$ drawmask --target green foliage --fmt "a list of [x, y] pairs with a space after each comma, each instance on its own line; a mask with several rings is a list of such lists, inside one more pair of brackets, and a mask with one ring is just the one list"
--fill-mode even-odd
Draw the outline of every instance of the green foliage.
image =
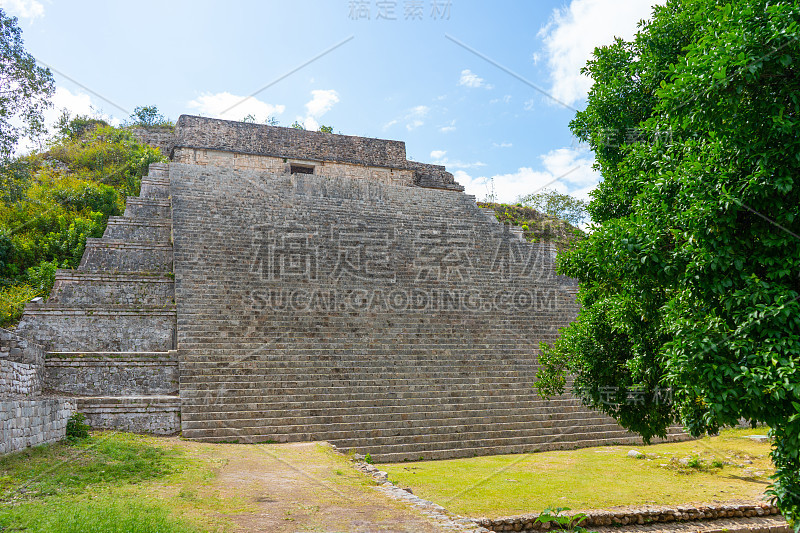
[[333, 133], [333, 126], [320, 125], [319, 130], [317, 131], [324, 133]]
[[89, 437], [90, 426], [85, 423], [86, 417], [81, 413], [75, 412], [70, 417], [67, 423], [65, 440], [70, 443], [74, 444]]
[[249, 114], [243, 118], [242, 121], [242, 122], [249, 123], [255, 123], [256, 120], [254, 115], [250, 114]]
[[61, 138], [68, 138], [72, 139], [79, 138], [92, 129], [99, 127], [107, 127], [110, 125], [103, 120], [90, 117], [86, 115], [80, 115], [71, 119], [68, 109], [63, 109], [61, 114], [56, 123], [56, 131]]
[[49, 99], [54, 92], [55, 86], [52, 75], [48, 69], [37, 66], [35, 58], [24, 49], [21, 31], [17, 24], [17, 17], [8, 17], [4, 11], [0, 8], [0, 78], [2, 85], [0, 92], [0, 166], [5, 165], [11, 155], [18, 140], [25, 135], [35, 138], [46, 132], [43, 115], [43, 111], [51, 105]]
[[279, 121], [276, 117], [272, 116], [268, 116], [265, 122], [266, 125], [275, 126], [279, 126]]
[[53, 143], [48, 151], [19, 158], [0, 168], [0, 181], [4, 185], [0, 199], [0, 321], [6, 327], [18, 320], [25, 301], [35, 296], [47, 296], [52, 287], [56, 268], [74, 268], [79, 265], [88, 237], [102, 237], [108, 217], [120, 215], [124, 208], [125, 197], [138, 195], [141, 176], [146, 173], [150, 163], [164, 161], [157, 149], [139, 144], [129, 131], [78, 118], [68, 123], [63, 135]]
[[365, 460], [365, 462], [369, 464], [373, 464], [373, 460], [370, 454], [371, 453], [367, 453], [364, 460]]
[[554, 509], [549, 507], [536, 518], [535, 522], [544, 524], [548, 523], [555, 527], [554, 531], [570, 531], [578, 533], [587, 533], [586, 529], [580, 525], [588, 516], [584, 513], [579, 513], [571, 516], [562, 514], [562, 513], [571, 509], [567, 507], [558, 507]]
[[157, 106], [137, 106], [134, 110], [129, 119], [131, 125], [138, 125], [147, 127], [162, 126], [173, 126], [173, 123], [162, 115], [158, 110]]
[[[27, 279], [30, 286], [40, 294], [49, 294], [54, 284], [56, 271], [59, 265], [57, 258], [50, 261], [42, 261], [36, 266], [27, 269]], [[66, 261], [64, 264], [67, 265]]]
[[198, 531], [172, 517], [168, 504], [134, 498], [130, 486], [150, 480], [161, 480], [186, 469], [190, 464], [179, 451], [156, 446], [146, 437], [122, 433], [101, 433], [94, 436], [76, 438], [71, 442], [40, 446], [0, 457], [0, 502], [0, 531], [58, 532], [62, 533], [95, 532], [187, 533]]
[[132, 501], [121, 502], [106, 496], [101, 496], [88, 499], [60, 502], [54, 505], [27, 505], [0, 513], [0, 532], [9, 527], [9, 531], [22, 530], [31, 533], [198, 533], [202, 531], [173, 517], [166, 506]]
[[32, 299], [42, 294], [39, 291], [25, 284], [11, 286], [4, 288], [0, 288], [0, 327], [5, 328], [19, 321], [24, 309], [25, 304]]
[[478, 202], [479, 207], [494, 209], [497, 220], [503, 224], [522, 227], [524, 239], [530, 242], [554, 242], [559, 252], [570, 248], [576, 242], [582, 239], [584, 235], [580, 229], [574, 227], [569, 223], [526, 206]]
[[305, 128], [304, 124], [296, 120], [292, 123], [291, 128], [302, 130], [305, 130]]
[[[646, 437], [663, 436], [669, 424], [678, 418], [696, 436], [744, 419], [769, 424], [775, 444], [771, 456], [777, 469], [770, 493], [786, 517], [800, 529], [800, 348], [800, 139], [797, 134], [800, 114], [800, 80], [796, 58], [800, 57], [800, 4], [788, 1], [671, 0], [657, 7], [631, 43], [620, 40], [597, 50], [584, 71], [594, 79], [586, 110], [578, 113], [571, 126], [576, 135], [591, 145], [603, 178], [588, 209], [597, 227], [589, 237], [560, 259], [560, 273], [579, 278], [581, 312], [552, 348], [543, 346], [540, 390], [548, 395], [563, 389], [565, 372], [574, 375], [574, 388], [590, 403], [617, 418], [621, 424]], [[660, 386], [673, 388], [674, 404], [657, 403], [649, 395], [645, 404], [625, 402], [625, 392], [635, 387], [651, 391]], [[618, 391], [615, 401], [605, 401], [601, 391], [610, 387]]]
[[574, 226], [578, 226], [586, 220], [587, 216], [587, 203], [583, 201], [566, 194], [562, 194], [554, 190], [544, 189], [537, 193], [521, 196], [517, 201], [525, 206], [531, 207], [544, 214], [568, 222]]
[[[178, 452], [151, 445], [145, 437], [129, 434], [116, 434], [100, 433], [94, 436], [82, 437], [69, 445], [59, 444], [32, 448], [0, 458], [0, 500], [7, 502], [10, 498], [32, 500], [55, 495], [79, 495], [99, 485], [110, 483], [138, 483], [146, 480], [162, 478], [183, 468], [184, 462]], [[23, 485], [26, 489], [21, 495], [16, 489]]]

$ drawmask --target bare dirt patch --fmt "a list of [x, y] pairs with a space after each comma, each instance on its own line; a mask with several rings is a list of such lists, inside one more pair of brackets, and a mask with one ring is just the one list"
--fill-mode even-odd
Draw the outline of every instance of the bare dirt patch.
[[442, 530], [415, 509], [391, 499], [374, 488], [376, 483], [351, 468], [347, 459], [318, 443], [265, 444], [261, 445], [207, 444], [185, 441], [176, 441], [190, 453], [216, 463], [216, 475], [200, 491], [216, 493], [220, 499], [238, 502], [235, 508], [223, 513], [236, 525], [234, 531], [282, 533], [305, 531], [330, 532], [406, 532], [434, 533]]

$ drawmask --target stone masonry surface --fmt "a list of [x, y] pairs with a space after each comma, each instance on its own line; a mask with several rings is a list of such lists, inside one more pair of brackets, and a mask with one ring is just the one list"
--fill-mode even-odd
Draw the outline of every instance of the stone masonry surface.
[[[463, 187], [455, 182], [452, 175], [442, 166], [419, 163], [406, 160], [405, 142], [398, 141], [323, 133], [287, 128], [182, 115], [176, 124], [173, 160], [181, 163], [208, 164], [256, 170], [274, 171], [271, 162], [257, 160], [262, 157], [277, 158], [284, 164], [290, 159], [328, 164], [328, 175], [362, 177], [363, 170], [355, 170], [353, 166], [372, 168], [373, 175], [376, 167], [381, 167], [384, 171], [376, 175], [387, 183], [388, 170], [398, 171], [397, 184], [462, 191]], [[229, 161], [223, 161], [222, 157], [228, 157]], [[218, 155], [226, 152], [228, 156]]]
[[0, 454], [16, 451], [27, 447], [61, 440], [65, 435], [67, 421], [73, 410], [71, 403], [62, 398], [41, 398], [45, 353], [41, 347], [7, 330], [0, 329]]
[[168, 158], [174, 146], [175, 140], [174, 128], [162, 127], [155, 127], [139, 126], [131, 129], [131, 132], [138, 142], [152, 146], [159, 149]]
[[565, 448], [606, 443], [640, 442], [609, 418], [585, 408], [577, 398], [565, 395], [548, 402], [532, 390], [539, 341], [551, 342], [576, 313], [575, 281], [554, 274], [555, 248], [548, 244], [529, 244], [482, 212], [471, 197], [458, 192], [391, 185], [362, 180], [299, 174], [282, 175], [173, 163], [170, 167], [183, 436], [213, 441], [322, 440], [369, 453], [378, 460], [425, 459]]
[[[577, 312], [575, 280], [554, 274], [554, 245], [524, 242], [519, 229], [501, 225], [455, 182], [445, 168], [406, 160], [404, 143], [182, 116], [172, 139], [160, 138], [179, 162], [151, 165], [137, 198], [128, 198], [124, 216], [111, 218], [102, 239], [90, 239], [78, 271], [58, 270], [54, 290], [47, 302], [28, 305], [17, 331], [46, 348], [46, 389], [69, 396], [94, 427], [167, 434], [180, 430], [188, 438], [240, 442], [326, 440], [346, 449], [357, 449], [383, 461], [458, 457], [640, 442], [639, 438], [569, 394], [545, 401], [533, 392], [539, 342], [552, 342]], [[668, 439], [687, 438], [678, 428], [671, 428]]]
[[53, 290], [47, 301], [28, 304], [17, 331], [44, 346], [47, 351], [44, 376], [46, 391], [69, 396], [78, 410], [87, 416], [88, 423], [97, 428], [168, 434], [179, 430], [178, 367], [175, 351], [176, 328], [171, 232], [172, 228], [167, 165], [152, 164], [148, 175], [142, 179], [141, 196], [128, 199], [124, 216], [111, 218], [102, 239], [88, 239], [85, 252], [78, 270], [58, 270]]
[[0, 397], [13, 396], [31, 396], [40, 394], [42, 389], [44, 360], [44, 350], [28, 340], [21, 338], [9, 331], [0, 328]]
[[62, 439], [65, 435], [67, 422], [73, 411], [72, 406], [68, 400], [56, 398], [18, 399], [0, 399], [0, 455], [37, 445], [54, 442]]

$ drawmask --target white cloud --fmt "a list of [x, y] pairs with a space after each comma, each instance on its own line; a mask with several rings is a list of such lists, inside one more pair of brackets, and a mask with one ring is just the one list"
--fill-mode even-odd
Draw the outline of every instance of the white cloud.
[[525, 101], [523, 106], [525, 111], [530, 111], [534, 110], [535, 106], [535, 101], [534, 99], [530, 99], [526, 101]]
[[513, 146], [511, 142], [506, 142], [496, 143], [497, 142], [493, 143], [493, 147], [498, 148], [509, 148]]
[[473, 88], [477, 88], [484, 87], [487, 89], [493, 88], [493, 86], [485, 83], [485, 80], [474, 73], [470, 69], [465, 69], [461, 71], [461, 75], [459, 81], [459, 85]]
[[[401, 122], [405, 123], [406, 130], [411, 131], [425, 124], [425, 120], [430, 111], [430, 107], [423, 105], [419, 105], [407, 110], [403, 115], [384, 124], [383, 131]], [[454, 125], [455, 121], [452, 122]]]
[[435, 150], [431, 151], [430, 156], [433, 160], [442, 160], [445, 156], [446, 155], [446, 151], [442, 150]]
[[305, 104], [306, 109], [306, 113], [305, 117], [298, 116], [297, 120], [303, 124], [306, 129], [314, 131], [318, 130], [320, 126], [319, 119], [333, 107], [333, 105], [340, 101], [337, 91], [331, 89], [327, 90], [311, 90], [312, 99]]
[[38, 0], [0, 0], [0, 8], [3, 8], [10, 15], [23, 19], [34, 19], [44, 15], [44, 6]]
[[328, 90], [311, 90], [312, 100], [306, 103], [307, 116], [318, 118], [328, 112], [332, 107], [332, 106], [340, 101], [338, 94], [335, 90], [332, 89]]
[[447, 124], [443, 126], [439, 127], [439, 131], [443, 133], [448, 133], [456, 130], [456, 120], [454, 119]]
[[580, 69], [584, 67], [595, 47], [610, 44], [616, 36], [629, 40], [636, 34], [638, 21], [649, 18], [654, 5], [663, 3], [663, 0], [638, 0], [623, 2], [616, 0], [572, 0], [566, 7], [554, 10], [549, 23], [538, 32], [544, 43], [544, 52], [552, 81], [551, 95], [570, 106], [585, 98], [591, 86], [591, 79], [580, 74]]
[[406, 121], [406, 127], [408, 131], [410, 131], [424, 125], [424, 120], [431, 108], [423, 105], [413, 107], [408, 111], [404, 118]]
[[513, 202], [520, 196], [532, 193], [542, 188], [555, 189], [563, 193], [568, 193], [579, 198], [588, 199], [588, 193], [596, 186], [600, 179], [600, 174], [592, 169], [594, 160], [592, 154], [585, 147], [573, 148], [555, 149], [539, 157], [544, 170], [535, 170], [531, 167], [522, 167], [512, 173], [473, 177], [463, 170], [457, 170], [454, 174], [455, 180], [465, 187], [467, 193], [476, 196], [479, 200], [485, 198], [490, 191], [492, 182], [499, 202]]
[[218, 93], [204, 93], [187, 104], [189, 108], [195, 109], [202, 114], [221, 119], [240, 121], [249, 115], [255, 116], [256, 122], [264, 122], [268, 117], [282, 114], [285, 110], [285, 105], [275, 105], [263, 102], [253, 97], [239, 96], [226, 92]]

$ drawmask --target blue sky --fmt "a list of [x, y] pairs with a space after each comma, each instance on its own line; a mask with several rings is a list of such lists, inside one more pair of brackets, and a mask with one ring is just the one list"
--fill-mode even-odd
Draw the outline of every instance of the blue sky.
[[172, 1], [113, 2], [26, 0], [0, 0], [2, 8], [19, 18], [27, 51], [54, 70], [57, 88], [51, 120], [65, 107], [73, 114], [97, 114], [113, 121], [124, 120], [136, 106], [155, 105], [172, 120], [185, 113], [239, 120], [252, 113], [260, 122], [273, 115], [285, 127], [298, 120], [310, 128], [332, 124], [336, 133], [404, 140], [409, 159], [444, 164], [479, 201], [493, 188], [500, 201], [509, 201], [547, 186], [585, 198], [600, 178], [592, 169], [593, 155], [573, 138], [567, 124], [584, 105], [590, 82], [579, 74], [594, 46], [610, 43], [615, 35], [630, 39], [640, 19], [648, 17], [654, 0], [539, 0], [517, 1], [415, 0], [296, 0], [250, 2]]

